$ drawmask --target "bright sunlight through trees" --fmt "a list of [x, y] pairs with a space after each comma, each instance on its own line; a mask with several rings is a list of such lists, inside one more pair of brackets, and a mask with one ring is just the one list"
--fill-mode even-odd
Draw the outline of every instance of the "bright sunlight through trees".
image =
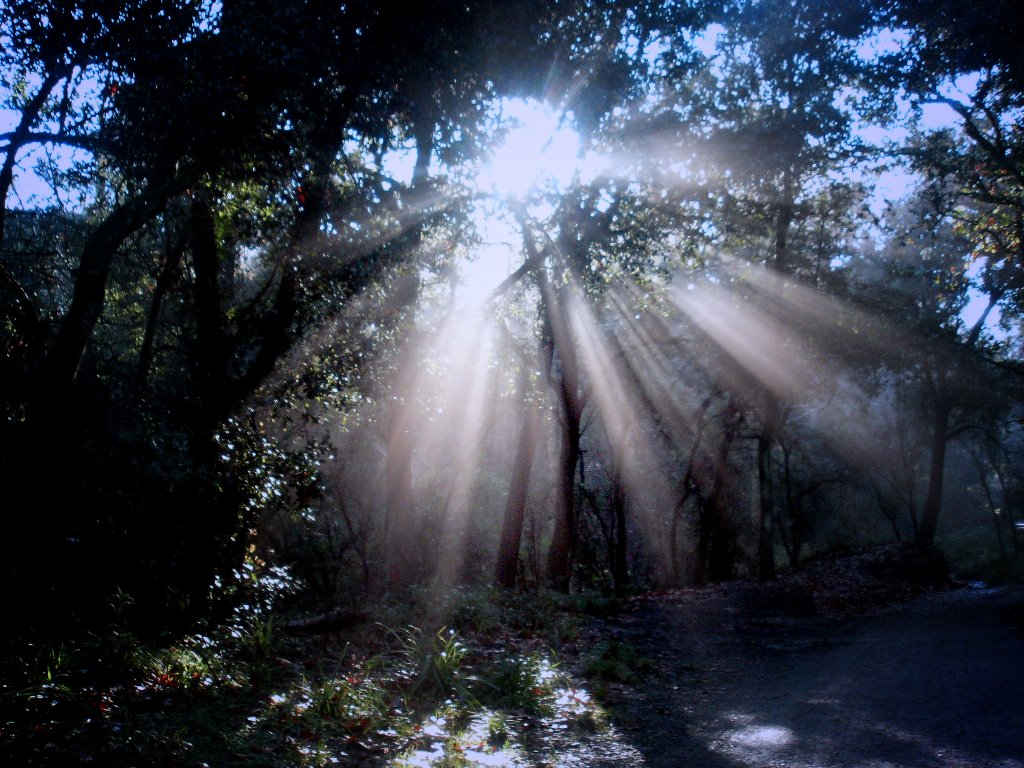
[[[4, 632], [0, 633], [0, 764], [265, 768], [541, 766], [839, 764], [1022, 766], [1023, 705], [976, 685], [964, 737], [929, 710], [914, 719], [886, 702], [884, 669], [865, 695], [811, 691], [836, 675], [842, 632], [828, 623], [951, 584], [1024, 580], [1024, 66], [1012, 0], [650, 0], [431, 0], [0, 0], [0, 471]], [[782, 693], [806, 658], [821, 662], [778, 712], [719, 676], [776, 665]], [[1020, 655], [987, 598], [950, 605], [954, 617], [977, 611], [998, 660], [990, 679], [1019, 680]], [[928, 652], [915, 654], [925, 684], [906, 700], [959, 700]]]
[[479, 183], [481, 190], [493, 191], [499, 197], [520, 201], [532, 190], [539, 188], [557, 193], [565, 189], [586, 166], [577, 135], [567, 123], [571, 121], [571, 115], [562, 114], [534, 100], [510, 99], [502, 102], [499, 112], [506, 132], [498, 147], [481, 168]]

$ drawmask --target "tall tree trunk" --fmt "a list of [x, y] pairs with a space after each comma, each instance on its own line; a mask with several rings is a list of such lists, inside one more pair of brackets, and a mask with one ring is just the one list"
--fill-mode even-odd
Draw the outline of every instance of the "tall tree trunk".
[[[421, 574], [423, 547], [418, 540], [419, 528], [414, 502], [413, 477], [413, 440], [412, 427], [415, 402], [415, 360], [413, 346], [407, 345], [394, 383], [395, 393], [387, 417], [385, 476], [385, 530], [388, 582], [391, 589], [399, 589]], [[412, 182], [412, 193], [421, 192], [429, 182], [429, 168], [433, 147], [434, 122], [426, 118], [425, 113], [414, 119], [414, 135], [417, 153]], [[420, 285], [418, 270], [413, 269], [398, 279], [395, 294], [396, 316], [401, 318], [419, 297]], [[422, 222], [417, 220], [410, 233], [410, 248], [418, 250], [422, 235]]]
[[611, 567], [614, 586], [617, 594], [623, 594], [629, 585], [628, 554], [627, 499], [623, 482], [621, 463], [622, 459], [614, 459], [615, 465], [612, 473], [611, 504], [614, 528], [614, 544], [611, 561]]
[[[415, 344], [408, 340], [399, 352], [400, 358], [391, 382], [391, 395], [386, 418], [384, 479], [385, 487], [384, 531], [388, 586], [393, 590], [401, 589], [423, 573], [423, 547], [418, 543], [419, 525], [414, 499], [413, 475], [414, 433], [417, 402], [416, 384], [418, 361]], [[396, 288], [391, 298], [394, 305], [393, 313], [398, 324], [408, 323], [407, 312], [419, 297], [420, 285], [418, 275], [408, 274], [399, 277], [395, 282]]]
[[561, 431], [553, 508], [554, 514], [554, 530], [548, 553], [547, 564], [549, 581], [554, 589], [565, 592], [569, 590], [576, 523], [575, 474], [580, 455], [581, 420], [585, 401], [580, 391], [578, 363], [574, 340], [565, 311], [564, 293], [554, 291], [542, 270], [541, 275], [543, 309], [551, 329], [554, 347], [558, 354], [559, 368], [557, 391], [559, 406]]
[[[693, 584], [704, 586], [709, 581], [709, 554], [714, 522], [714, 512], [710, 497], [706, 498], [698, 492], [697, 497], [697, 538], [691, 571], [691, 580]], [[676, 536], [677, 521], [681, 516], [681, 510], [678, 504], [673, 519], [673, 544]]]
[[[524, 420], [520, 430], [507, 497], [494, 580], [498, 586], [510, 589], [515, 586], [515, 582], [526, 509], [530, 479], [539, 430], [540, 412], [536, 406], [526, 402]], [[525, 367], [521, 392], [525, 399], [527, 386]]]
[[792, 169], [787, 167], [783, 173], [783, 188], [778, 210], [775, 220], [774, 243], [774, 259], [771, 266], [780, 273], [788, 271], [789, 266], [788, 232], [794, 217], [795, 194]]
[[[774, 555], [774, 491], [771, 472], [771, 453], [778, 421], [779, 405], [774, 395], [766, 391], [765, 424], [757, 442], [758, 490], [759, 495], [758, 516], [758, 577], [763, 580], [775, 579], [776, 574]], [[786, 273], [790, 267], [788, 235], [795, 213], [795, 182], [793, 168], [788, 166], [783, 171], [782, 188], [774, 225], [774, 258], [770, 266], [779, 273]]]
[[[945, 460], [949, 439], [950, 419], [955, 401], [950, 396], [950, 384], [955, 382], [955, 372], [940, 367], [933, 382], [934, 412], [929, 479], [928, 488], [917, 536], [918, 543], [928, 546], [934, 543], [941, 506], [944, 480]], [[986, 306], [973, 325], [963, 346], [970, 351], [977, 345], [989, 315], [1004, 294], [1002, 290], [990, 292]]]
[[[790, 541], [787, 547], [787, 552], [790, 562], [790, 567], [794, 569], [799, 567], [805, 537], [809, 529], [809, 523], [803, 500], [803, 496], [795, 494], [791, 468], [791, 457], [789, 448], [784, 447], [784, 475], [785, 491], [784, 495], [790, 532]], [[779, 531], [783, 531], [784, 527], [780, 524]]]
[[158, 325], [164, 297], [173, 284], [178, 272], [186, 242], [182, 236], [176, 244], [166, 243], [164, 261], [158, 276], [147, 315], [147, 319], [142, 342], [140, 347], [136, 376], [139, 388], [145, 388], [153, 359]]
[[1019, 554], [1021, 549], [1020, 540], [1017, 529], [1016, 518], [1010, 492], [1006, 482], [1005, 476], [999, 465], [997, 458], [993, 451], [992, 458], [992, 464], [1002, 495], [1007, 527], [1009, 532], [1014, 553]]
[[563, 402], [561, 423], [562, 427], [555, 485], [554, 512], [554, 529], [548, 552], [547, 563], [548, 577], [552, 587], [558, 591], [567, 592], [570, 585], [572, 554], [575, 537], [576, 509], [575, 498], [575, 474], [580, 454], [580, 423], [569, 404]]
[[768, 431], [764, 430], [757, 438], [757, 460], [759, 499], [758, 542], [758, 578], [762, 580], [772, 580], [776, 577], [774, 554], [773, 486], [771, 474], [770, 457], [773, 441]]
[[892, 499], [892, 493], [886, 493], [879, 484], [872, 481], [872, 487], [874, 491], [878, 508], [893, 529], [895, 541], [902, 542], [903, 539], [900, 531], [898, 522], [900, 507], [900, 501]]
[[[701, 402], [692, 420], [695, 427], [694, 441], [690, 449], [683, 481], [681, 485], [682, 493], [676, 504], [672, 515], [669, 544], [674, 578], [677, 583], [682, 583], [682, 567], [678, 544], [678, 532], [684, 516], [686, 505], [690, 498], [696, 496], [698, 508], [698, 540], [692, 560], [690, 574], [691, 582], [701, 584], [706, 580], [706, 560], [704, 556], [707, 550], [707, 540], [709, 528], [705, 523], [705, 500], [700, 490], [701, 478], [696, 477], [697, 471], [696, 464], [705, 434], [705, 415], [716, 393], [712, 393]], [[637, 372], [624, 356], [632, 381], [639, 382]], [[657, 413], [657, 406], [648, 398], [646, 405], [651, 412]]]
[[201, 430], [211, 435], [222, 411], [219, 401], [224, 398], [227, 372], [220, 293], [218, 282], [220, 271], [220, 257], [212, 210], [204, 193], [200, 192], [193, 198], [191, 206], [192, 258], [195, 278], [194, 287], [196, 310], [196, 356]]
[[991, 514], [1000, 554], [1000, 560], [1005, 562], [1007, 558], [1007, 551], [1005, 546], [999, 509], [995, 502], [988, 479], [988, 470], [981, 458], [971, 451], [971, 456], [974, 462], [985, 497]]
[[417, 524], [413, 500], [413, 478], [412, 465], [413, 445], [411, 425], [411, 397], [392, 402], [388, 423], [385, 469], [385, 521], [388, 544], [388, 579], [391, 589], [397, 589], [407, 584], [420, 570], [420, 548], [417, 542]]
[[952, 408], [949, 402], [940, 394], [936, 401], [932, 432], [929, 481], [918, 533], [918, 542], [925, 545], [931, 545], [934, 541], [941, 504], [944, 480], [945, 459], [948, 441], [949, 420]]
[[[684, 519], [686, 504], [689, 500], [693, 491], [686, 488], [676, 503], [671, 519], [669, 537], [669, 541], [672, 571], [675, 583], [683, 584], [683, 566], [681, 554], [678, 542], [681, 525]], [[696, 584], [698, 579], [704, 577], [698, 572], [700, 556], [695, 556], [691, 565], [692, 578]], [[698, 505], [701, 500], [698, 494]], [[699, 545], [697, 551], [701, 551]]]
[[740, 414], [730, 405], [725, 412], [723, 431], [715, 456], [713, 485], [707, 499], [703, 501], [700, 538], [702, 543], [698, 551], [698, 560], [702, 561], [701, 569], [709, 581], [723, 581], [732, 577], [735, 548], [734, 534], [728, 519], [728, 507], [725, 501], [725, 492], [730, 476], [728, 461], [740, 423]]

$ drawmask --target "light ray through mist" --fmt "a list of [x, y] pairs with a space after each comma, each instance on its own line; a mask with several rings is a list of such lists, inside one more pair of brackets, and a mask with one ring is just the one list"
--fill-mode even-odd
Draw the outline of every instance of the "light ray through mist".
[[627, 498], [631, 503], [631, 514], [639, 519], [641, 532], [649, 549], [658, 552], [663, 562], [669, 562], [670, 556], [665, 538], [660, 535], [648, 512], [657, 505], [643, 503], [644, 499], [668, 498], [671, 494], [667, 478], [655, 470], [664, 466], [644, 426], [649, 417], [638, 410], [636, 393], [617, 356], [593, 312], [577, 289], [568, 294], [568, 313], [574, 338], [577, 343], [582, 368], [586, 375], [611, 451], [612, 471], [622, 485]]
[[[566, 387], [566, 356], [576, 358], [588, 423], [597, 427], [585, 436], [584, 456], [590, 452], [611, 483], [621, 483], [644, 547], [658, 553], [663, 564], [674, 562], [676, 512], [671, 539], [666, 537], [666, 519], [692, 474], [706, 485], [719, 481], [721, 463], [750, 464], [753, 438], [778, 408], [780, 433], [791, 425], [818, 440], [853, 465], [869, 466], [883, 460], [871, 424], [878, 419], [853, 417], [879, 408], [878, 397], [860, 386], [863, 359], [884, 360], [907, 348], [926, 349], [927, 342], [885, 322], [871, 312], [767, 267], [733, 258], [649, 289], [621, 280], [592, 301], [574, 281], [555, 287], [540, 276], [541, 297], [527, 293], [526, 315], [546, 308], [562, 367], [548, 384]], [[632, 183], [639, 167], [660, 191], [683, 196], [711, 187], [697, 145], [681, 143], [678, 136], [645, 133], [601, 157], [581, 154], [577, 139], [550, 113], [528, 115], [483, 172], [481, 182], [493, 188], [495, 211], [505, 205], [501, 226], [477, 220], [485, 245], [471, 262], [460, 266], [462, 284], [452, 292], [447, 314], [421, 294], [413, 312], [421, 329], [405, 350], [406, 381], [396, 383], [393, 427], [415, 436], [417, 463], [410, 506], [428, 552], [431, 587], [441, 591], [462, 579], [480, 478], [495, 442], [504, 438], [491, 432], [500, 404], [501, 373], [494, 367], [495, 350], [516, 340], [499, 339], [492, 317], [509, 286], [533, 271], [539, 276], [559, 260], [555, 237], [538, 247], [531, 238], [543, 238], [544, 220], [523, 198], [543, 184], [562, 185], [589, 174], [619, 183]], [[364, 224], [355, 258], [417, 227], [448, 202], [443, 192], [428, 187], [406, 192], [376, 220]], [[730, 424], [740, 424], [743, 429], [727, 459], [714, 456]], [[557, 418], [547, 418], [539, 443], [550, 449], [559, 438]], [[545, 408], [550, 413], [560, 394], [549, 388]]]
[[757, 303], [775, 316], [784, 318], [804, 335], [819, 339], [819, 346], [826, 347], [834, 354], [852, 358], [868, 354], [882, 360], [891, 357], [894, 351], [923, 343], [923, 339], [915, 338], [906, 330], [883, 320], [879, 313], [869, 313], [850, 302], [829, 295], [797, 279], [787, 278], [765, 267], [748, 263], [723, 264], [723, 271], [729, 283], [741, 286], [752, 295]]
[[440, 519], [440, 527], [433, 581], [435, 589], [444, 589], [458, 582], [462, 575], [462, 563], [466, 553], [466, 541], [483, 440], [492, 423], [488, 415], [493, 408], [496, 395], [494, 383], [495, 371], [490, 362], [494, 341], [494, 326], [469, 313], [453, 313], [438, 333], [433, 351], [447, 361], [446, 372], [439, 384], [441, 399], [446, 416], [439, 424], [435, 435], [428, 436], [428, 444], [435, 446], [431, 453], [446, 469], [448, 488]]
[[671, 295], [680, 311], [717, 347], [761, 384], [777, 395], [788, 398], [794, 397], [807, 379], [807, 367], [808, 353], [802, 344], [791, 338], [788, 329], [781, 323], [726, 289], [709, 283], [702, 283], [696, 290], [683, 292], [676, 288]]
[[[916, 336], [846, 302], [760, 266], [750, 264], [726, 269], [727, 278], [716, 284], [701, 280], [691, 291], [676, 285], [668, 292], [682, 320], [700, 331], [712, 345], [702, 357], [706, 365], [717, 368], [723, 384], [742, 400], [751, 399], [757, 404], [761, 387], [779, 397], [782, 406], [852, 465], [869, 468], [885, 461], [869, 419], [862, 418], [872, 407], [873, 396], [862, 389], [857, 372], [864, 360], [885, 361], [910, 350], [942, 360], [946, 352], [927, 338]], [[714, 352], [724, 355], [742, 371], [740, 377], [713, 363]]]
[[331, 212], [329, 221], [321, 223], [321, 227], [335, 227], [334, 221], [347, 221], [343, 235], [348, 241], [343, 249], [335, 245], [322, 254], [316, 252], [322, 245], [315, 239], [317, 235], [296, 246], [296, 254], [306, 259], [326, 259], [334, 270], [347, 267], [363, 259], [374, 255], [383, 247], [398, 240], [422, 227], [437, 212], [452, 204], [453, 200], [446, 191], [435, 189], [421, 190], [405, 190], [379, 206], [383, 209], [371, 215], [360, 215], [352, 209]]
[[[592, 429], [584, 439], [607, 445], [607, 454], [588, 445], [590, 471], [607, 472], [607, 482], [620, 482], [627, 499], [632, 529], [659, 567], [671, 563], [677, 539], [667, 534], [669, 511], [680, 496], [683, 470], [689, 465], [706, 494], [715, 477], [713, 458], [729, 408], [745, 412], [750, 420], [729, 462], [750, 462], [750, 434], [763, 415], [765, 392], [777, 397], [786, 411], [786, 422], [805, 430], [855, 467], [882, 467], [886, 459], [873, 426], [883, 405], [857, 385], [859, 360], [898, 353], [906, 344], [925, 349], [926, 341], [889, 326], [866, 311], [805, 284], [757, 265], [717, 264], [714, 281], [693, 274], [691, 283], [678, 279], [664, 287], [661, 302], [653, 301], [641, 286], [625, 282], [610, 286], [595, 303], [573, 282], [544, 293], [565, 320], [554, 327], [556, 346], [571, 347], [577, 356]], [[517, 422], [506, 436], [494, 429], [503, 373], [494, 364], [496, 348], [517, 342], [499, 336], [492, 304], [471, 309], [452, 304], [444, 314], [428, 307], [430, 299], [420, 295], [415, 313], [422, 329], [406, 345], [406, 382], [396, 387], [402, 398], [393, 402], [396, 427], [415, 436], [417, 464], [412, 507], [429, 562], [424, 562], [432, 589], [442, 591], [463, 579], [479, 495], [479, 480], [495, 441], [510, 440]], [[558, 437], [556, 420], [547, 420], [541, 443], [550, 447]], [[551, 469], [539, 468], [538, 479]]]

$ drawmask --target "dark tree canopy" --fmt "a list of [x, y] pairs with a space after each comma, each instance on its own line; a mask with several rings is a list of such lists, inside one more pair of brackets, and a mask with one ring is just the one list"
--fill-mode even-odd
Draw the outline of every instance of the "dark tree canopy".
[[[98, 0], [76, 3], [6, 1], [0, 21], [0, 88], [8, 124], [0, 138], [0, 466], [9, 554], [0, 570], [18, 624], [29, 633], [84, 632], [111, 619], [111, 595], [132, 595], [131, 626], [153, 634], [217, 614], [258, 559], [290, 568], [308, 588], [338, 602], [424, 584], [491, 578], [507, 587], [549, 584], [561, 590], [773, 576], [777, 560], [798, 568], [807, 553], [891, 535], [931, 542], [976, 507], [1011, 510], [993, 523], [1005, 555], [1018, 534], [1011, 467], [1018, 436], [1020, 325], [1024, 231], [1019, 12], [1013, 3], [913, 2], [461, 2]], [[559, 130], [531, 140], [549, 152], [560, 130], [573, 138], [568, 175], [557, 181], [522, 150], [525, 191], [484, 189], [490, 157], [517, 133], [515, 110], [550, 111]], [[459, 295], [474, 270], [503, 260], [474, 316], [463, 315]], [[937, 102], [951, 108], [956, 120], [931, 131], [914, 111]], [[948, 470], [975, 474], [964, 497], [950, 494]], [[918, 188], [882, 193], [895, 166]], [[50, 187], [33, 202], [25, 195], [33, 177]], [[949, 84], [959, 76], [971, 91], [953, 98]], [[867, 52], [896, 40], [901, 51]]]

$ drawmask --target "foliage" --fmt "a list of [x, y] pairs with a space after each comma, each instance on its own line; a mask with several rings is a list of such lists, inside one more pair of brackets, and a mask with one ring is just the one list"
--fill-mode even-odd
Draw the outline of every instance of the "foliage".
[[83, 677], [77, 666], [87, 661], [80, 652], [65, 648], [41, 654], [37, 660], [12, 660], [34, 677], [35, 685], [3, 699], [2, 754], [25, 765], [46, 764], [54, 755], [89, 749], [108, 765], [128, 765], [140, 762], [183, 766], [197, 761], [227, 765], [316, 765], [356, 755], [375, 759], [404, 754], [436, 764], [460, 764], [478, 754], [516, 761], [530, 746], [531, 734], [557, 723], [602, 720], [585, 691], [575, 686], [551, 651], [532, 649], [506, 627], [499, 631], [507, 639], [500, 649], [471, 634], [463, 635], [444, 629], [434, 632], [413, 626], [391, 631], [377, 624], [350, 642], [298, 637], [288, 632], [279, 616], [240, 616], [203, 634], [190, 635], [165, 648], [137, 646], [125, 683], [107, 687], [101, 678]]
[[[964, 573], [1012, 576], [1019, 564], [1021, 311], [1024, 306], [1024, 146], [1020, 47], [1006, 34], [1011, 5], [968, 6], [960, 0], [823, 4], [800, 0], [713, 2], [388, 2], [143, 0], [7, 1], [0, 19], [0, 239], [0, 484], [5, 490], [3, 733], [28, 723], [7, 752], [44, 763], [95, 738], [111, 763], [187, 764], [209, 753], [236, 763], [325, 764], [359, 749], [468, 765], [468, 750], [521, 744], [521, 719], [553, 717], [570, 684], [547, 647], [574, 647], [585, 619], [617, 614], [631, 590], [756, 575], [770, 579], [784, 550], [794, 570], [817, 553], [889, 537], [942, 543]], [[541, 102], [580, 140], [574, 179], [502, 197], [476, 183], [510, 126], [502, 112], [522, 97]], [[286, 606], [325, 610], [381, 607], [379, 637], [356, 659], [334, 647], [318, 667], [279, 613]], [[636, 682], [650, 663], [614, 638], [596, 648], [587, 669], [602, 681]], [[459, 283], [471, 260], [508, 262], [488, 298], [470, 312], [460, 306]], [[872, 185], [899, 166], [918, 188], [885, 208]], [[501, 534], [503, 593], [484, 587]], [[920, 112], [940, 105], [952, 116], [942, 130], [928, 130]], [[47, 190], [31, 190], [33, 165]], [[516, 649], [499, 659], [490, 643]]]
[[654, 668], [653, 661], [640, 655], [628, 641], [624, 642], [613, 639], [598, 645], [587, 660], [585, 670], [587, 675], [606, 681], [635, 684]]
[[483, 681], [483, 699], [496, 708], [516, 710], [532, 715], [550, 714], [553, 710], [553, 698], [559, 679], [557, 668], [546, 653], [534, 652], [528, 655], [516, 655], [500, 659], [493, 663]]
[[454, 631], [442, 627], [433, 635], [427, 635], [420, 627], [410, 626], [404, 628], [389, 630], [387, 634], [393, 646], [392, 652], [396, 673], [412, 701], [421, 699], [470, 701], [472, 695], [461, 672], [467, 649]]

